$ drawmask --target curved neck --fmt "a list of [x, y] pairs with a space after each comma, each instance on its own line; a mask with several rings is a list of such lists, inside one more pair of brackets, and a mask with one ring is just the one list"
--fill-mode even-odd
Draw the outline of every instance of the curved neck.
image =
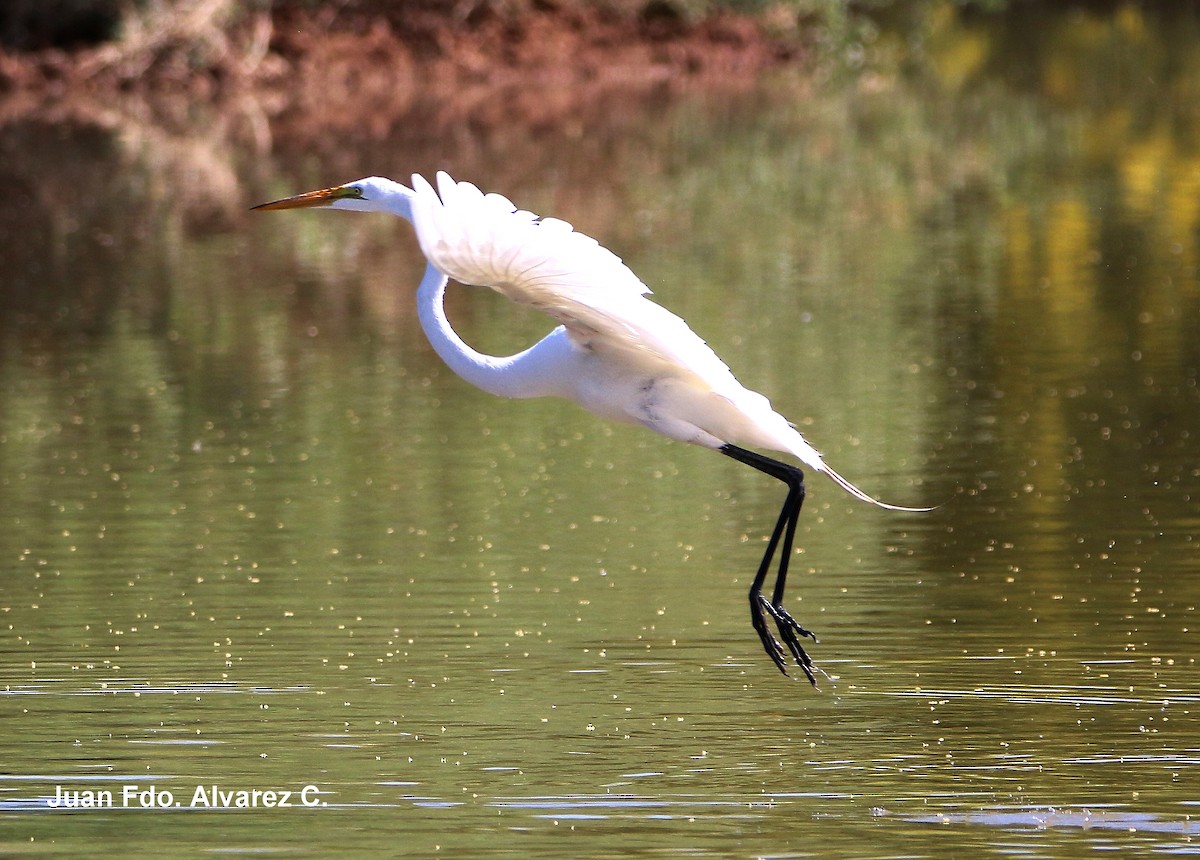
[[419, 322], [433, 348], [452, 371], [469, 383], [493, 395], [508, 397], [532, 397], [563, 393], [554, 370], [557, 364], [548, 353], [557, 351], [568, 344], [562, 330], [557, 330], [534, 346], [518, 354], [506, 357], [495, 357], [478, 352], [465, 343], [451, 327], [444, 310], [444, 297], [448, 277], [429, 263], [418, 288], [417, 294]]

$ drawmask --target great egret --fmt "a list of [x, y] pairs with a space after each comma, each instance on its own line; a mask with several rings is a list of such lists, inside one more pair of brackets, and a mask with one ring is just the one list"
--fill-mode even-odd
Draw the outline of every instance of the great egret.
[[[412, 176], [413, 188], [376, 176], [256, 206], [260, 211], [316, 207], [395, 214], [411, 222], [428, 264], [417, 290], [419, 322], [437, 354], [459, 377], [491, 394], [516, 398], [555, 396], [568, 398], [603, 418], [639, 424], [673, 439], [711, 448], [785, 483], [788, 492], [749, 592], [752, 622], [767, 654], [786, 676], [786, 653], [767, 625], [770, 617], [804, 675], [816, 687], [815, 667], [799, 639], [817, 639], [782, 606], [797, 520], [805, 497], [803, 472], [797, 467], [743, 448], [741, 444], [787, 453], [828, 476], [852, 496], [885, 509], [913, 512], [931, 510], [890, 504], [871, 497], [835, 471], [763, 395], [743, 387], [710, 347], [679, 317], [645, 297], [650, 291], [615, 255], [565, 222], [520, 210], [501, 194], [483, 194], [476, 186], [437, 173], [437, 192], [421, 175]], [[444, 292], [450, 278], [462, 284], [490, 287], [510, 299], [545, 312], [561, 324], [530, 348], [505, 358], [485, 355], [468, 346], [450, 326], [443, 308]], [[771, 599], [761, 593], [778, 550], [779, 561]]]

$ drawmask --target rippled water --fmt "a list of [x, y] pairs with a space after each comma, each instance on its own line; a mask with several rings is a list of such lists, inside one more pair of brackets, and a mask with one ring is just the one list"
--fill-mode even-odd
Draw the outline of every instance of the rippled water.
[[[0, 424], [0, 853], [120, 851], [501, 856], [1069, 856], [1086, 851], [1196, 852], [1198, 738], [1195, 642], [1200, 403], [1198, 236], [1194, 22], [1124, 7], [1110, 13], [933, 16], [913, 63], [808, 84], [770, 80], [753, 92], [628, 102], [615, 125], [578, 140], [570, 130], [367, 141], [338, 156], [335, 175], [280, 144], [274, 157], [245, 158], [237, 142], [197, 128], [186, 151], [160, 135], [14, 121], [0, 128], [8, 200], [1, 209]], [[942, 506], [925, 517], [868, 510], [812, 475], [788, 599], [793, 615], [817, 632], [821, 690], [781, 677], [758, 647], [744, 595], [782, 497], [778, 485], [724, 458], [597, 421], [566, 403], [490, 399], [451, 376], [423, 342], [411, 304], [422, 263], [405, 225], [336, 213], [245, 213], [249, 204], [360, 175], [446, 167], [535, 209], [568, 218], [612, 247], [754, 387], [765, 392], [843, 472], [887, 499]], [[525, 345], [547, 326], [489, 296], [455, 292], [449, 313], [468, 341], [496, 352]], [[112, 808], [55, 809], [56, 791], [78, 802], [112, 800]]]

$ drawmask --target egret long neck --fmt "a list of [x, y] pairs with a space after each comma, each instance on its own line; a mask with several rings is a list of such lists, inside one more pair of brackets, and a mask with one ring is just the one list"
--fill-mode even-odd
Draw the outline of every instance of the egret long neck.
[[444, 294], [449, 279], [430, 263], [427, 267], [417, 291], [418, 317], [423, 330], [437, 354], [455, 373], [469, 383], [493, 395], [517, 398], [564, 394], [560, 375], [554, 371], [559, 365], [552, 354], [571, 349], [564, 333], [559, 329], [527, 350], [512, 356], [499, 357], [483, 354], [468, 346], [451, 327], [444, 310]]

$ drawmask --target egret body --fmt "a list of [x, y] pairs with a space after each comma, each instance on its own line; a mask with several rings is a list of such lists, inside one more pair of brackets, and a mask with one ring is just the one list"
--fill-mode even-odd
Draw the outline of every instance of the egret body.
[[[836, 472], [764, 396], [741, 385], [712, 349], [679, 317], [647, 298], [649, 290], [616, 255], [562, 221], [517, 209], [508, 199], [438, 173], [437, 189], [415, 174], [412, 188], [375, 176], [254, 207], [266, 210], [318, 207], [364, 212], [386, 212], [411, 221], [428, 264], [417, 290], [419, 321], [437, 354], [460, 377], [486, 392], [509, 398], [556, 396], [570, 399], [603, 418], [642, 425], [673, 439], [710, 448], [782, 481], [788, 492], [749, 592], [752, 623], [768, 655], [785, 675], [788, 655], [769, 627], [773, 623], [796, 664], [815, 686], [814, 665], [799, 640], [815, 637], [785, 610], [783, 600], [796, 525], [805, 496], [804, 473], [796, 466], [749, 450], [746, 446], [790, 454], [811, 469], [823, 473], [856, 498], [890, 510], [923, 511], [876, 500]], [[499, 357], [482, 354], [465, 343], [451, 327], [442, 304], [449, 279], [465, 285], [484, 286], [548, 314], [560, 324], [544, 338], [516, 355]], [[762, 592], [776, 557], [778, 561], [771, 597]]]

